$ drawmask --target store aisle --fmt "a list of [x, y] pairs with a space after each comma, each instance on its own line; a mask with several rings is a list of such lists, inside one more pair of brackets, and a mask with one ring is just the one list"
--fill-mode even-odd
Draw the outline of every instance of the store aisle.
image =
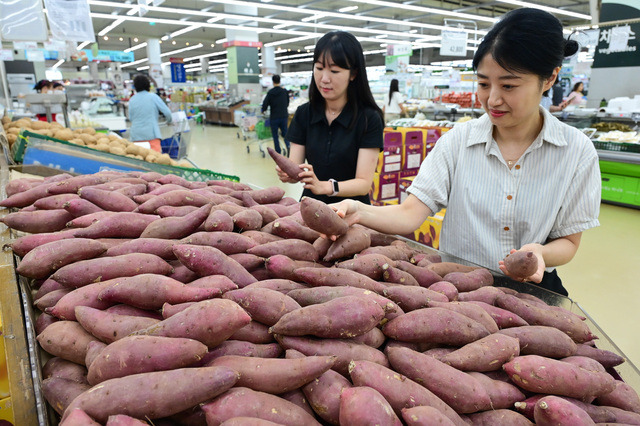
[[[581, 247], [575, 259], [569, 264], [559, 268], [559, 273], [573, 300], [581, 306], [636, 366], [640, 368], [640, 285], [634, 266], [640, 258], [640, 210], [602, 204], [600, 218], [601, 226], [583, 233]], [[302, 191], [301, 184], [283, 184], [276, 178], [273, 161], [269, 157], [263, 158], [259, 152], [257, 143], [250, 144], [250, 154], [246, 150], [246, 142], [237, 137], [238, 128], [207, 125], [193, 127], [188, 155], [198, 166], [222, 173], [238, 175], [242, 181], [264, 187], [277, 185], [285, 189], [287, 195], [298, 199]], [[267, 140], [265, 146], [272, 146], [272, 140]]]

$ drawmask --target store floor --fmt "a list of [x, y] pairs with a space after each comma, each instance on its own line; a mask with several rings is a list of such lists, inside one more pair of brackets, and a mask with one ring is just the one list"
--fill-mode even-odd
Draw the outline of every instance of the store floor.
[[[583, 233], [580, 250], [571, 263], [559, 268], [559, 273], [572, 299], [580, 305], [634, 364], [640, 368], [640, 274], [633, 268], [640, 259], [640, 210], [602, 204], [600, 216], [601, 226]], [[302, 191], [301, 185], [282, 184], [275, 175], [273, 162], [269, 157], [263, 158], [259, 151], [257, 143], [251, 143], [249, 154], [246, 149], [247, 143], [237, 136], [239, 128], [207, 125], [192, 128], [188, 156], [197, 166], [217, 172], [239, 176], [242, 181], [264, 187], [276, 185], [285, 189], [287, 195], [298, 199]], [[265, 146], [272, 146], [271, 140], [267, 140]]]

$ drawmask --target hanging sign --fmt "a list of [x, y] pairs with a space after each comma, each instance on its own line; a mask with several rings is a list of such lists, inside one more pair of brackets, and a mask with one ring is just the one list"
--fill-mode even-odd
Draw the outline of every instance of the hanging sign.
[[3, 40], [10, 41], [45, 41], [49, 38], [44, 14], [40, 0], [13, 0], [11, 1], [0, 1], [0, 35]]
[[599, 42], [595, 50], [593, 68], [622, 67], [636, 67], [640, 66], [640, 23], [635, 23], [610, 27], [604, 26], [600, 28]]
[[440, 52], [440, 56], [466, 56], [467, 42], [467, 31], [446, 30], [442, 30], [441, 36], [442, 36]]
[[68, 40], [80, 42], [85, 41], [89, 41], [96, 42], [93, 25], [90, 14], [90, 9], [87, 0], [45, 0], [48, 16], [49, 26], [54, 37], [61, 40]]
[[8, 49], [0, 49], [0, 61], [12, 61], [14, 60], [13, 51], [14, 50]]
[[184, 66], [184, 58], [170, 58], [171, 79], [172, 83], [182, 83], [186, 82], [186, 74]]

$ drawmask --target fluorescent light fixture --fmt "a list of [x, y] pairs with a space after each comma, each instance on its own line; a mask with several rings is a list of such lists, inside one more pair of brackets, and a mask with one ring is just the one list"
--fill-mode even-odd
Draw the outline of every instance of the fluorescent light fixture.
[[413, 29], [408, 32], [412, 34], [418, 33], [417, 32], [417, 30], [415, 29]]
[[[364, 3], [370, 5], [415, 11], [427, 14], [435, 14], [445, 16], [449, 16], [457, 18], [488, 22], [494, 23], [499, 19], [497, 18], [486, 17], [481, 15], [463, 13], [441, 9], [427, 7], [382, 0], [349, 0], [353, 2]], [[498, 0], [502, 2], [507, 0]]]
[[546, 6], [541, 5], [524, 1], [516, 0], [497, 0], [500, 2], [509, 4], [517, 6], [525, 7], [534, 8], [542, 10], [555, 14], [568, 16], [581, 19], [591, 20], [593, 16], [569, 11], [562, 9]]
[[193, 31], [199, 28], [201, 28], [201, 25], [196, 25], [198, 24], [187, 27], [186, 27], [171, 33], [170, 36], [171, 37], [176, 37], [185, 33]]
[[118, 18], [113, 22], [98, 33], [98, 35], [102, 37], [121, 24], [125, 21], [125, 18]]
[[126, 15], [131, 16], [132, 16], [138, 13], [139, 9], [139, 7], [137, 6], [135, 6], [130, 9], [130, 10], [126, 12]]
[[204, 46], [201, 42], [199, 44], [175, 50], [163, 53], [160, 56], [162, 57], [187, 51], [197, 49]]
[[205, 54], [187, 58], [183, 58], [185, 62], [189, 62], [193, 60], [199, 60], [203, 58], [206, 58], [215, 56], [226, 55], [226, 49], [222, 51], [216, 52], [208, 54]]
[[143, 48], [147, 46], [147, 42], [144, 42], [137, 45], [136, 45], [124, 50], [125, 53], [127, 53]]
[[58, 61], [50, 68], [54, 69], [58, 68], [61, 65], [66, 61], [63, 59], [62, 59]]
[[292, 59], [296, 58], [307, 57], [313, 57], [313, 53], [299, 53], [301, 54], [297, 54], [284, 56], [275, 57], [274, 59], [277, 61]]
[[207, 23], [214, 23], [219, 21], [223, 19], [222, 17], [214, 17], [209, 19], [208, 18]]
[[315, 49], [315, 45], [309, 45], [302, 47], [307, 50], [311, 50]]
[[315, 21], [323, 18], [327, 15], [322, 14], [318, 14], [310, 16], [301, 19], [302, 22], [306, 22]]
[[380, 34], [382, 35], [375, 36], [375, 38], [379, 39], [386, 38], [389, 36], [385, 34]]
[[221, 38], [223, 39], [216, 40], [215, 43], [217, 44], [221, 44], [227, 42], [227, 38]]
[[137, 65], [144, 62], [148, 61], [148, 58], [145, 58], [131, 62], [122, 64], [121, 66], [122, 68], [132, 66]]
[[185, 72], [197, 72], [202, 71], [202, 68], [200, 67], [196, 67], [198, 68], [185, 69]]
[[171, 62], [162, 62], [161, 65], [162, 67], [166, 67], [166, 66], [170, 65]]
[[279, 24], [274, 26], [273, 25], [273, 29], [282, 29], [286, 27], [291, 26], [291, 24]]
[[77, 48], [78, 51], [81, 50], [91, 43], [93, 43], [90, 41], [85, 41], [78, 45]]
[[85, 70], [89, 68], [89, 66], [87, 65], [85, 65], [80, 68], [81, 70]]
[[146, 70], [150, 68], [150, 66], [144, 66], [136, 68], [138, 71]]
[[165, 41], [169, 39], [169, 35], [165, 35], [160, 38], [162, 39], [160, 40]]
[[348, 6], [338, 9], [338, 12], [343, 13], [352, 11], [358, 9], [358, 6], [354, 6], [356, 5], [352, 6]]
[[384, 43], [380, 44], [380, 47], [384, 47], [383, 48], [388, 46], [388, 44]]

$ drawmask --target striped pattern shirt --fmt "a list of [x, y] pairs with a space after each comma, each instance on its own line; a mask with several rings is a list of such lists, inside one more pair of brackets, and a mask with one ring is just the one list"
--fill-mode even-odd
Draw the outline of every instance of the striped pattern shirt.
[[493, 270], [498, 270], [498, 263], [513, 249], [518, 249], [526, 243], [545, 243], [550, 240], [580, 232], [599, 225], [598, 219], [601, 195], [601, 179], [597, 152], [589, 138], [580, 131], [560, 122], [542, 107], [544, 123], [540, 134], [510, 170], [492, 135], [493, 126], [486, 114], [479, 118], [459, 125], [443, 135], [423, 162], [418, 175], [408, 190], [434, 212], [447, 208], [440, 237], [440, 250]]

